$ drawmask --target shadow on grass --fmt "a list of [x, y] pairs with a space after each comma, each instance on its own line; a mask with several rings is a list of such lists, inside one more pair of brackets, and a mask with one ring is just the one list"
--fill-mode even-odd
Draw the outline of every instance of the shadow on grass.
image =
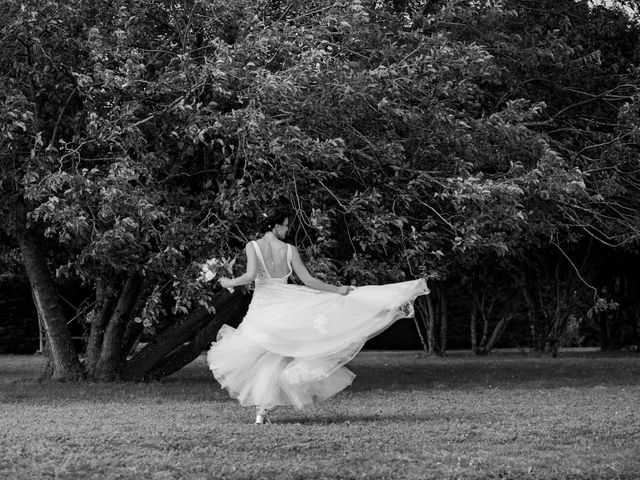
[[272, 414], [274, 424], [293, 425], [342, 425], [361, 424], [387, 422], [408, 422], [413, 424], [417, 423], [433, 421], [437, 414], [426, 414], [422, 415], [418, 414], [379, 414], [345, 415], [333, 413], [329, 414], [318, 414], [315, 416], [294, 416], [290, 414], [287, 416], [279, 417], [277, 413]]
[[506, 357], [462, 357], [434, 358], [414, 355], [399, 362], [392, 355], [375, 362], [355, 361], [351, 368], [358, 376], [352, 388], [359, 391], [380, 388], [411, 391], [415, 390], [450, 389], [454, 390], [493, 387], [505, 389], [528, 387], [533, 388], [553, 388], [566, 387], [573, 388], [638, 384], [640, 380], [640, 357], [636, 353], [624, 356], [590, 356], [554, 358], [521, 356], [517, 355]]

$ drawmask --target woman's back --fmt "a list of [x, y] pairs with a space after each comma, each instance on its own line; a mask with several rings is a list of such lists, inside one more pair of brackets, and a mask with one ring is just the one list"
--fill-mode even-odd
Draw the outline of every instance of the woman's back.
[[258, 261], [258, 273], [257, 278], [261, 280], [271, 278], [276, 279], [287, 278], [291, 273], [291, 246], [283, 242], [270, 242], [264, 239], [251, 242], [255, 250]]

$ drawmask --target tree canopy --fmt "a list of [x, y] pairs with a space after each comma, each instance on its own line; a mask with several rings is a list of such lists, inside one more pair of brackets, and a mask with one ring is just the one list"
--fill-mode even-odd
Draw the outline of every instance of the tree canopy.
[[[480, 2], [465, 0], [423, 2], [315, 1], [311, 2], [185, 1], [48, 2], [8, 0], [0, 8], [0, 188], [3, 230], [19, 245], [54, 359], [53, 376], [112, 379], [123, 375], [140, 335], [166, 334], [171, 325], [203, 329], [204, 318], [224, 311], [235, 318], [243, 312], [239, 300], [222, 299], [213, 285], [199, 281], [200, 265], [209, 258], [217, 275], [233, 270], [235, 258], [269, 205], [285, 202], [295, 211], [292, 236], [315, 274], [329, 281], [379, 283], [427, 275], [437, 288], [422, 309], [431, 349], [446, 350], [447, 285], [463, 284], [470, 300], [502, 291], [497, 303], [525, 313], [533, 348], [554, 353], [573, 318], [610, 311], [622, 300], [591, 290], [638, 278], [608, 269], [610, 260], [636, 258], [639, 231], [638, 106], [639, 23], [619, 8], [572, 0]], [[73, 280], [87, 288], [86, 307], [80, 316], [90, 330], [85, 364], [80, 366], [56, 298], [55, 289]], [[215, 335], [214, 325], [192, 347], [193, 353]], [[181, 352], [178, 343], [166, 348], [165, 364]], [[156, 376], [168, 371], [155, 365]]]

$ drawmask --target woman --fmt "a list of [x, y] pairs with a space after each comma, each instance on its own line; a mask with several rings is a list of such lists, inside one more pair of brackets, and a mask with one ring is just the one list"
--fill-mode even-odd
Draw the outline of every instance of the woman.
[[[255, 281], [255, 291], [247, 313], [237, 330], [224, 324], [206, 357], [215, 377], [226, 390], [244, 406], [255, 405], [257, 409], [256, 424], [267, 422], [267, 412], [278, 405], [289, 405], [303, 409], [334, 395], [351, 384], [355, 375], [343, 366], [359, 352], [366, 340], [382, 331], [398, 319], [414, 315], [412, 302], [417, 296], [429, 293], [424, 279], [379, 286], [353, 287], [331, 285], [314, 278], [305, 267], [296, 248], [284, 242], [289, 226], [290, 212], [278, 209], [265, 219], [262, 238], [246, 244], [247, 272], [233, 279], [221, 278], [219, 282], [222, 287], [231, 288]], [[293, 272], [306, 286], [286, 283]]]

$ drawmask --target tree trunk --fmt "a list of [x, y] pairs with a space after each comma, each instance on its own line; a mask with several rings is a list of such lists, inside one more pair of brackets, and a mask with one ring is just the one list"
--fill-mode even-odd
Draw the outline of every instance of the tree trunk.
[[44, 368], [40, 376], [40, 380], [47, 380], [52, 378], [54, 373], [54, 364], [52, 358], [51, 353], [48, 342], [45, 341], [43, 346], [42, 353], [44, 355], [46, 363]]
[[142, 348], [131, 356], [124, 365], [121, 373], [121, 377], [126, 380], [141, 380], [170, 354], [182, 345], [190, 340], [195, 333], [206, 325], [211, 316], [204, 308], [200, 308], [174, 323], [165, 330], [156, 336]]
[[489, 313], [485, 312], [483, 308], [480, 311], [482, 319], [482, 324], [483, 326], [482, 331], [482, 335], [479, 347], [479, 352], [486, 353], [486, 346], [489, 339], [489, 333], [490, 329], [489, 320]]
[[484, 353], [488, 354], [491, 352], [495, 345], [502, 335], [507, 325], [514, 316], [510, 315], [505, 317], [504, 317], [499, 321], [484, 348]]
[[432, 295], [428, 295], [426, 298], [428, 315], [427, 317], [428, 321], [427, 328], [427, 337], [428, 353], [431, 354], [437, 353], [436, 328], [436, 314], [435, 309], [433, 304]]
[[[144, 325], [140, 322], [130, 321], [127, 326], [123, 339], [123, 350], [125, 353], [125, 355], [131, 355], [135, 350], [137, 346], [141, 336], [144, 330]], [[140, 310], [134, 309], [134, 313]]]
[[[479, 313], [483, 323], [482, 336], [480, 343], [473, 348], [474, 353], [478, 355], [485, 355], [489, 354], [500, 337], [506, 325], [513, 315], [512, 311], [515, 307], [515, 302], [513, 299], [504, 306], [505, 316], [497, 324], [491, 333], [490, 323], [498, 296], [494, 294], [489, 294], [485, 291], [482, 292], [482, 301], [475, 290], [472, 294], [473, 305], [472, 310], [473, 321], [475, 330], [475, 325], [476, 319]], [[487, 307], [487, 296], [490, 300]], [[472, 341], [472, 348], [474, 346]]]
[[142, 276], [137, 272], [131, 272], [118, 299], [118, 301], [106, 327], [100, 353], [100, 357], [97, 362], [94, 374], [95, 379], [102, 381], [109, 381], [117, 379], [126, 354], [123, 341], [126, 328], [139, 295], [142, 284]]
[[94, 308], [94, 314], [92, 318], [89, 336], [87, 343], [86, 354], [86, 368], [88, 378], [94, 378], [97, 363], [100, 357], [101, 350], [104, 337], [105, 328], [112, 313], [115, 301], [112, 293], [109, 288], [102, 279], [98, 279], [96, 285], [96, 304]]
[[470, 331], [471, 345], [471, 349], [474, 354], [478, 354], [477, 335], [477, 313], [478, 309], [474, 300], [472, 307], [470, 318]]
[[29, 231], [24, 231], [18, 238], [37, 311], [42, 321], [45, 330], [47, 343], [53, 368], [50, 379], [60, 381], [74, 381], [83, 378], [83, 371], [69, 331], [64, 313], [59, 301], [53, 277], [48, 268], [45, 255], [39, 245], [37, 239], [32, 236]]
[[427, 318], [428, 314], [426, 304], [426, 299], [425, 301], [422, 296], [416, 299], [414, 304], [415, 308], [414, 323], [422, 345], [424, 351], [427, 352], [429, 351], [428, 346], [425, 339], [421, 329], [419, 319], [421, 320], [424, 325], [426, 331], [427, 325]]
[[440, 314], [439, 318], [440, 332], [440, 347], [439, 352], [441, 356], [446, 356], [447, 343], [448, 335], [448, 302], [446, 290], [443, 284], [439, 284], [439, 293], [438, 297]]
[[215, 298], [213, 304], [216, 312], [213, 316], [204, 309], [199, 309], [174, 323], [156, 337], [127, 361], [122, 371], [122, 378], [128, 380], [154, 379], [175, 372], [198, 356], [204, 348], [208, 347], [223, 323], [235, 325], [239, 324], [246, 311], [251, 297], [239, 290], [232, 294], [223, 289]]
[[161, 361], [143, 377], [150, 380], [163, 378], [177, 371], [197, 358], [202, 352], [210, 347], [222, 325], [227, 324], [234, 327], [238, 325], [246, 313], [250, 300], [249, 295], [240, 295], [216, 312], [215, 316], [208, 315], [209, 322], [202, 328], [197, 333], [191, 341], [180, 346]]
[[491, 295], [491, 300], [488, 307], [485, 307], [487, 296], [486, 290], [482, 294], [482, 301], [478, 303], [478, 307], [482, 320], [483, 327], [482, 330], [482, 335], [478, 349], [478, 353], [482, 355], [487, 355], [487, 343], [489, 339], [490, 325], [490, 319], [492, 315], [494, 306], [496, 299], [496, 295]]
[[426, 305], [426, 332], [428, 353], [431, 354], [445, 355], [447, 338], [448, 308], [445, 288], [440, 281], [433, 285], [431, 294], [425, 297]]
[[539, 323], [539, 317], [540, 315], [535, 297], [530, 288], [526, 277], [523, 273], [522, 279], [521, 290], [528, 308], [527, 309], [529, 323], [529, 327], [531, 339], [531, 346], [534, 351], [538, 352], [542, 352], [544, 348], [544, 344], [541, 330]]

